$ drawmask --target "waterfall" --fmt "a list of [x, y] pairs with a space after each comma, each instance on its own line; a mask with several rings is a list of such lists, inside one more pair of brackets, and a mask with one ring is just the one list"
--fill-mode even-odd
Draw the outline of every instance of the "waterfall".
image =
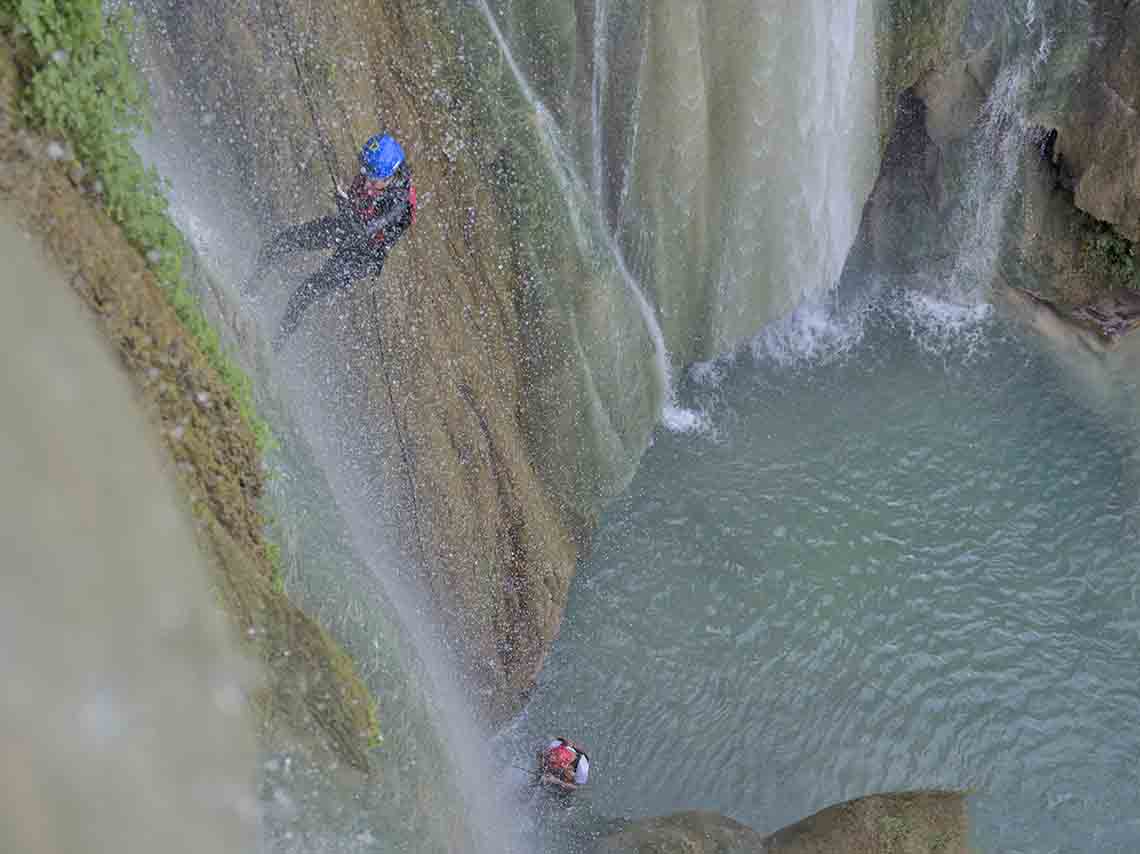
[[[666, 423], [676, 429], [687, 429], [696, 424], [696, 417], [678, 408], [674, 402], [670, 363], [665, 340], [654, 309], [635, 277], [629, 270], [613, 235], [608, 228], [592, 228], [603, 216], [599, 198], [602, 169], [600, 156], [594, 159], [594, 193], [589, 192], [577, 173], [574, 162], [561, 140], [559, 130], [549, 111], [539, 99], [517, 63], [494, 15], [484, 0], [479, 0], [479, 6], [527, 102], [534, 111], [538, 128], [553, 172], [557, 178], [570, 210], [578, 245], [583, 254], [589, 255], [599, 251], [594, 246], [595, 234], [599, 234], [601, 246], [617, 269], [621, 280], [634, 300], [653, 346], [655, 373], [664, 402], [662, 414]], [[602, 82], [596, 76], [591, 92], [595, 109]], [[600, 137], [600, 125], [595, 117], [592, 136]], [[605, 4], [599, 4], [597, 15], [603, 13]]]
[[602, 111], [606, 85], [607, 69], [607, 31], [606, 27], [608, 7], [607, 0], [596, 0], [593, 22], [593, 43], [590, 122], [592, 188], [597, 197], [602, 198], [604, 194], [604, 164]]
[[[815, 0], [787, 9], [781, 4], [751, 0], [698, 4], [599, 0], [542, 18], [526, 5], [477, 3], [521, 92], [537, 116], [545, 150], [578, 223], [578, 246], [591, 251], [581, 218], [601, 224], [601, 245], [635, 299], [653, 344], [657, 374], [666, 389], [665, 422], [684, 424], [671, 400], [669, 353], [680, 364], [726, 352], [806, 299], [825, 293], [837, 283], [877, 170], [878, 146], [874, 0]], [[566, 126], [582, 119], [589, 128]]]
[[[704, 4], [597, 1], [577, 7], [578, 14], [592, 14], [589, 27], [557, 23], [544, 30], [515, 4], [504, 4], [511, 44], [498, 34], [504, 54], [524, 55], [511, 69], [557, 67], [564, 75], [545, 75], [534, 98], [553, 104], [547, 115], [588, 118], [579, 160], [619, 249], [629, 274], [653, 298], [666, 349], [682, 363], [722, 353], [807, 299], [835, 286], [877, 170], [878, 141], [874, 37], [876, 5], [872, 0], [816, 0], [794, 5], [746, 0]], [[590, 45], [559, 44], [573, 33], [590, 33]], [[500, 32], [486, 2], [480, 2], [491, 24]], [[572, 108], [576, 98], [589, 100], [581, 109]]]
[[963, 196], [950, 228], [960, 242], [948, 288], [948, 298], [959, 302], [978, 303], [986, 300], [1002, 248], [1010, 200], [1019, 188], [1020, 171], [1026, 143], [1031, 132], [1025, 113], [1026, 98], [1050, 55], [1054, 38], [1037, 8], [1036, 0], [1026, 0], [1024, 8], [1011, 10], [1010, 28], [1014, 29], [1015, 43], [1026, 40], [999, 73], [986, 100], [968, 155], [969, 163]]
[[[923, 77], [900, 100], [900, 110], [858, 248], [852, 255], [842, 289], [844, 315], [861, 302], [895, 314], [923, 349], [938, 351], [967, 344], [965, 351], [974, 353], [993, 317], [991, 296], [994, 282], [1032, 279], [1025, 253], [1036, 251], [1028, 244], [1050, 239], [1025, 221], [1054, 208], [1038, 203], [1055, 193], [1046, 165], [1038, 164], [1042, 129], [1050, 126], [1049, 112], [1064, 109], [1068, 83], [1087, 60], [1091, 36], [1088, 5], [1070, 0], [1020, 0], [1016, 3], [977, 0], [961, 10], [960, 31], [952, 56]], [[1061, 209], [1069, 203], [1055, 199]]]

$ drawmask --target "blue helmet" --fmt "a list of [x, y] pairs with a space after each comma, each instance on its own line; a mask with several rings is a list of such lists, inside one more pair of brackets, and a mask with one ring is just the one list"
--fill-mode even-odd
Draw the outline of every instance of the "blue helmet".
[[368, 139], [361, 150], [360, 159], [364, 173], [372, 179], [381, 180], [390, 177], [404, 160], [405, 154], [402, 148], [394, 138], [387, 134], [377, 134]]

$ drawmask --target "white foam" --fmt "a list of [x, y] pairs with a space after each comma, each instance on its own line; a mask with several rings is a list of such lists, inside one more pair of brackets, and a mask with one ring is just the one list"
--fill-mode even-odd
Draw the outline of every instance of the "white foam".
[[[559, 182], [575, 229], [577, 242], [587, 258], [603, 247], [614, 263], [617, 271], [638, 309], [654, 349], [654, 362], [656, 377], [664, 402], [661, 418], [667, 422], [674, 406], [671, 400], [673, 390], [671, 367], [663, 332], [655, 308], [650, 302], [642, 286], [629, 269], [612, 231], [604, 225], [604, 203], [597, 187], [591, 193], [574, 168], [574, 162], [562, 141], [562, 137], [553, 116], [540, 99], [517, 62], [493, 12], [485, 0], [478, 0], [478, 5], [523, 96], [535, 111], [534, 119], [554, 176]], [[598, 239], [602, 247], [595, 246]]]
[[1025, 112], [1025, 102], [1050, 54], [1055, 40], [1038, 13], [1035, 0], [1027, 0], [1023, 13], [1026, 36], [1037, 44], [1031, 53], [1001, 70], [981, 111], [978, 129], [972, 142], [972, 162], [965, 183], [967, 188], [951, 227], [961, 236], [961, 244], [948, 288], [954, 299], [971, 302], [989, 290], [1002, 249], [1008, 207], [1017, 190], [1025, 142], [1033, 131]]
[[[976, 355], [982, 351], [991, 331], [994, 314], [993, 305], [982, 299], [949, 297], [936, 287], [932, 289], [892, 289], [859, 303], [839, 307], [830, 302], [815, 301], [803, 304], [788, 317], [764, 328], [750, 342], [749, 349], [754, 361], [772, 363], [785, 369], [824, 364], [846, 358], [864, 341], [869, 321], [875, 318], [903, 328], [924, 352], [940, 354], [954, 350], [958, 357]], [[694, 383], [715, 388], [722, 381], [725, 369], [730, 365], [731, 357], [693, 366], [688, 374]]]
[[843, 316], [839, 316], [831, 302], [816, 301], [802, 303], [789, 317], [763, 328], [750, 342], [751, 354], [756, 361], [771, 361], [786, 367], [830, 361], [847, 355], [863, 339], [865, 310], [848, 308]]
[[905, 290], [897, 292], [887, 307], [888, 312], [906, 326], [912, 339], [924, 351], [940, 355], [952, 350], [967, 357], [981, 353], [994, 315], [992, 304], [983, 301], [965, 302], [943, 299], [926, 291]]
[[681, 407], [673, 403], [669, 403], [662, 408], [662, 424], [669, 431], [675, 433], [708, 433], [711, 428], [711, 420], [707, 412]]
[[688, 378], [695, 385], [713, 388], [719, 387], [725, 376], [725, 369], [730, 366], [734, 360], [732, 356], [725, 356], [715, 359], [693, 363], [688, 370]]

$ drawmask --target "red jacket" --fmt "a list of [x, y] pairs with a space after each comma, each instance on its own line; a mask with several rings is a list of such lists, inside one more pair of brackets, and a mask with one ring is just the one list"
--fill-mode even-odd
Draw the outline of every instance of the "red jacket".
[[348, 192], [348, 206], [352, 214], [367, 234], [371, 245], [386, 252], [414, 222], [417, 203], [416, 192], [411, 180], [411, 173], [406, 163], [398, 167], [394, 180], [381, 190], [370, 190], [364, 174], [358, 175], [354, 180]]

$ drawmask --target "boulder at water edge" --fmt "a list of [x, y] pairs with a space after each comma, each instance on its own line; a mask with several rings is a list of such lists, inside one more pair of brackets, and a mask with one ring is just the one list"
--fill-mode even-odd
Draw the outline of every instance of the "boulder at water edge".
[[766, 837], [730, 818], [706, 811], [688, 811], [634, 822], [600, 842], [598, 854], [781, 854], [966, 854], [968, 827], [964, 796], [955, 792], [932, 791], [874, 795], [832, 806]]

